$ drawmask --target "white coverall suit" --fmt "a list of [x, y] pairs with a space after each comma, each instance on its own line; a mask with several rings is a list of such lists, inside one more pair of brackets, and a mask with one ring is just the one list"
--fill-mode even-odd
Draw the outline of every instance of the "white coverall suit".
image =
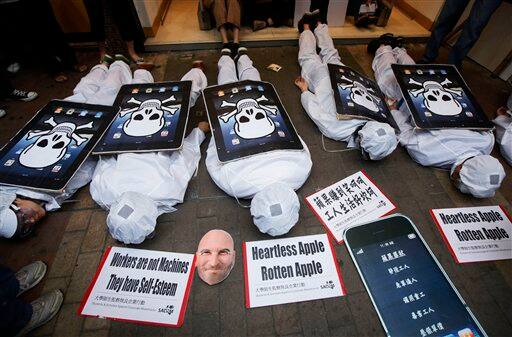
[[[500, 151], [501, 153], [508, 163], [508, 164], [512, 166], [512, 116], [508, 115], [501, 115], [496, 117], [493, 121], [496, 127], [496, 139], [500, 147]], [[512, 112], [512, 95], [510, 95], [507, 105], [507, 109]]]
[[387, 97], [397, 101], [399, 106], [399, 110], [392, 110], [391, 112], [400, 129], [400, 142], [407, 150], [410, 155], [415, 161], [424, 166], [432, 166], [450, 170], [454, 164], [458, 164], [471, 157], [490, 154], [494, 145], [494, 137], [492, 131], [478, 131], [459, 129], [427, 130], [414, 129], [413, 121], [409, 110], [404, 100], [397, 81], [391, 68], [391, 64], [395, 63], [402, 64], [415, 64], [404, 48], [393, 48], [387, 45], [379, 47], [376, 53], [372, 65], [378, 85], [382, 91]]
[[[207, 170], [214, 181], [221, 189], [229, 195], [239, 198], [251, 198], [256, 194], [272, 183], [279, 182], [283, 183], [295, 190], [299, 189], [307, 179], [311, 171], [312, 163], [309, 151], [306, 144], [301, 140], [304, 151], [280, 150], [269, 152], [222, 164], [219, 160], [213, 136], [208, 147], [206, 161]], [[234, 60], [224, 54], [218, 61], [218, 85], [234, 82], [248, 80], [261, 81], [260, 74], [247, 55], [242, 55], [238, 60], [238, 76]]]
[[[182, 202], [189, 182], [197, 168], [200, 158], [200, 145], [205, 138], [205, 134], [199, 128], [194, 128], [184, 140], [182, 149], [172, 152], [124, 153], [113, 156], [100, 156], [90, 187], [91, 196], [103, 209], [108, 209], [120, 199], [124, 192], [136, 192], [148, 197], [156, 204], [158, 215], [176, 210], [173, 206]], [[195, 67], [182, 77], [181, 81], [192, 80], [191, 106], [193, 106], [198, 97], [207, 84], [207, 79], [201, 69]], [[149, 72], [137, 70], [132, 81], [130, 69], [128, 67], [121, 78], [120, 85], [131, 83], [153, 83], [153, 78]]]
[[[301, 94], [301, 102], [308, 115], [318, 127], [322, 134], [329, 138], [339, 141], [347, 142], [348, 148], [357, 148], [356, 139], [357, 136], [356, 131], [366, 124], [371, 122], [376, 127], [381, 127], [392, 132], [392, 127], [388, 124], [356, 118], [344, 120], [338, 120], [336, 116], [337, 110], [327, 64], [343, 65], [338, 52], [333, 43], [328, 31], [328, 26], [324, 24], [319, 24], [314, 31], [314, 35], [311, 30], [305, 30], [300, 34], [299, 41], [299, 51], [298, 60], [301, 67], [301, 75], [307, 81], [309, 89]], [[316, 53], [317, 42], [320, 49], [320, 55]], [[397, 147], [395, 143], [393, 150]]]

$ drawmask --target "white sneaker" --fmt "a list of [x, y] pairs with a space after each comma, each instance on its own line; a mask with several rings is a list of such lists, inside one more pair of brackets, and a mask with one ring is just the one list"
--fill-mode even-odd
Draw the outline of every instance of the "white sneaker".
[[19, 291], [18, 296], [36, 286], [44, 277], [47, 270], [47, 267], [45, 263], [41, 261], [36, 261], [22, 268], [17, 272], [16, 272], [15, 276], [19, 283], [20, 290]]
[[38, 327], [43, 325], [50, 321], [58, 312], [63, 302], [63, 295], [61, 291], [57, 289], [43, 295], [31, 303], [33, 309], [33, 313], [31, 318], [28, 324], [18, 333], [17, 337], [22, 336], [33, 330]]
[[5, 109], [1, 109], [0, 107], [0, 118], [4, 117], [6, 114], [7, 113]]
[[8, 96], [7, 98], [14, 100], [18, 100], [27, 102], [33, 100], [38, 97], [38, 96], [37, 92], [31, 91], [27, 91], [16, 89], [14, 89]]
[[19, 63], [17, 62], [15, 62], [11, 64], [5, 69], [9, 72], [14, 74], [18, 72], [19, 71], [21, 67]]

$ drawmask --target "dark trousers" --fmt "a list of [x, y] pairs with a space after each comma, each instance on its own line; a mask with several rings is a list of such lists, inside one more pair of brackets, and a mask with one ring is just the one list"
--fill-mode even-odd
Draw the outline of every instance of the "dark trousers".
[[19, 283], [15, 277], [14, 273], [8, 268], [0, 264], [0, 331], [2, 332], [2, 336], [14, 336], [29, 322], [33, 312], [31, 305], [21, 300], [16, 298], [19, 291]]
[[[448, 62], [460, 67], [465, 57], [477, 41], [481, 33], [487, 24], [494, 12], [502, 2], [502, 0], [475, 0], [474, 4], [460, 36], [450, 51]], [[438, 55], [439, 48], [447, 34], [452, 31], [457, 22], [460, 18], [469, 2], [469, 0], [450, 0], [445, 2], [433, 29], [427, 44], [426, 50], [422, 60], [429, 63], [435, 61]]]
[[269, 1], [260, 2], [258, 1], [250, 1], [245, 5], [248, 6], [248, 14], [249, 12], [252, 20], [259, 20], [266, 21], [269, 17], [274, 21], [274, 26], [278, 27], [286, 24], [286, 21], [293, 18], [294, 11], [295, 5], [295, 0], [271, 0]]
[[122, 39], [125, 41], [134, 41], [136, 36], [136, 30], [133, 23], [133, 14], [129, 2], [130, 0], [84, 0], [84, 4], [86, 8], [90, 21], [91, 31], [96, 41], [101, 42], [105, 41], [106, 37], [105, 32], [104, 1], [108, 1], [109, 3], [111, 15], [113, 20], [117, 26]]

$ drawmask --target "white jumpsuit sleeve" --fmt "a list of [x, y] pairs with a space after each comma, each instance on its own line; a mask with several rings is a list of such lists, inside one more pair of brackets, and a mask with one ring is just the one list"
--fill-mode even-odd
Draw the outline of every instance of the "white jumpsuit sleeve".
[[496, 117], [493, 121], [496, 126], [496, 139], [499, 144], [501, 153], [508, 163], [512, 166], [512, 117], [508, 116], [501, 115]]

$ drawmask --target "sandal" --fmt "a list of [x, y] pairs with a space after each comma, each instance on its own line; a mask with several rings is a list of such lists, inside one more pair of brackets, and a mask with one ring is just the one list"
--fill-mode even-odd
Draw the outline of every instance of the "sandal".
[[73, 66], [73, 70], [79, 73], [83, 73], [83, 72], [87, 71], [88, 67], [87, 65], [83, 64], [78, 64]]
[[55, 82], [60, 83], [66, 82], [68, 79], [68, 78], [65, 74], [61, 72], [54, 76], [54, 78]]

